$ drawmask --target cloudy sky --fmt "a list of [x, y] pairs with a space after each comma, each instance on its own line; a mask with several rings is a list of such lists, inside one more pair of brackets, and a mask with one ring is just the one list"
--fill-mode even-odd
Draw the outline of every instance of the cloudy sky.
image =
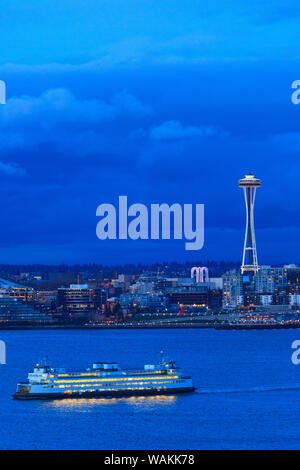
[[[255, 220], [259, 263], [300, 262], [300, 201], [299, 196], [300, 156], [300, 107], [291, 103], [291, 83], [299, 78], [300, 7], [297, 1], [185, 0], [63, 0], [2, 0], [0, 20], [0, 77], [7, 85], [7, 104], [0, 106], [0, 178], [1, 208], [0, 263], [57, 263], [94, 262], [106, 264], [171, 260], [213, 259], [237, 260], [241, 258], [245, 217], [242, 194], [236, 181], [250, 170], [263, 180], [262, 188], [258, 189]], [[101, 241], [96, 238], [96, 207], [103, 202], [117, 203], [118, 195], [128, 195], [129, 203], [205, 203], [205, 246], [200, 252], [186, 252], [183, 241]]]

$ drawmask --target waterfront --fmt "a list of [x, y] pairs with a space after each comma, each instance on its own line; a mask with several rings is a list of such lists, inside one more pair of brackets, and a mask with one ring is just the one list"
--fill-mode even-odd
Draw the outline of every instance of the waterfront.
[[[300, 411], [300, 367], [291, 363], [291, 342], [300, 338], [298, 330], [228, 331], [217, 331], [212, 329], [178, 330], [130, 330], [6, 331], [1, 331], [0, 338], [7, 344], [7, 366], [0, 366], [1, 389], [0, 394], [0, 448], [5, 449], [197, 449], [300, 448], [300, 435], [297, 417]], [[10, 397], [15, 390], [18, 380], [23, 379], [33, 364], [48, 354], [51, 365], [72, 368], [87, 368], [94, 360], [119, 361], [122, 367], [138, 367], [157, 359], [162, 348], [183, 367], [184, 373], [191, 374], [197, 388], [197, 393], [180, 396], [118, 399], [43, 401], [21, 402], [13, 401]]]

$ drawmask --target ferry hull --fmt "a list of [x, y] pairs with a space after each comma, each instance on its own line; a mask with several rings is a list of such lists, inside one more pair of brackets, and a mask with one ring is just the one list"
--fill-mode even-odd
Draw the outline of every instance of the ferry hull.
[[153, 396], [172, 395], [176, 394], [194, 392], [196, 387], [186, 387], [178, 388], [180, 387], [171, 389], [163, 390], [156, 390], [126, 391], [127, 390], [119, 391], [102, 391], [74, 393], [70, 394], [58, 393], [51, 393], [33, 394], [35, 393], [21, 394], [15, 393], [12, 397], [17, 400], [48, 400], [67, 399], [90, 398], [117, 398], [135, 396]]

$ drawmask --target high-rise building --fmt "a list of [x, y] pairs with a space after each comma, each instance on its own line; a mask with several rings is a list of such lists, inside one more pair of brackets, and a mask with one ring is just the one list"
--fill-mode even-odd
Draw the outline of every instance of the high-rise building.
[[106, 290], [99, 288], [90, 288], [88, 284], [71, 284], [69, 288], [58, 288], [58, 306], [62, 306], [63, 312], [68, 315], [69, 319], [73, 320], [84, 321], [92, 319], [96, 315], [101, 313], [104, 304], [105, 304], [107, 296]]
[[243, 276], [235, 270], [233, 270], [226, 273], [222, 276], [223, 280], [223, 308], [232, 308], [237, 306], [243, 304]]
[[258, 293], [281, 293], [286, 290], [287, 282], [287, 275], [288, 271], [285, 267], [281, 267], [261, 266], [259, 271], [256, 275], [254, 280], [255, 284], [255, 291]]
[[274, 272], [270, 266], [262, 266], [260, 270], [255, 276], [254, 280], [255, 286], [255, 292], [260, 294], [262, 293], [266, 294], [273, 293], [275, 290], [275, 281]]
[[255, 235], [254, 228], [254, 206], [255, 200], [256, 190], [262, 183], [260, 179], [255, 178], [253, 174], [249, 173], [243, 178], [239, 180], [238, 185], [243, 189], [244, 193], [246, 209], [246, 224], [244, 244], [243, 255], [241, 269], [242, 274], [249, 273], [249, 277], [253, 277], [253, 274], [257, 273], [259, 269], [257, 255]]
[[300, 294], [300, 267], [296, 265], [292, 264], [284, 266], [285, 272], [286, 270], [287, 282], [287, 292], [290, 294]]

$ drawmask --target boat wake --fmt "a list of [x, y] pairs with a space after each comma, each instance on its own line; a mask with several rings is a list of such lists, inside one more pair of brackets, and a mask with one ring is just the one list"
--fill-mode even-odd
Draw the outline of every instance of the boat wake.
[[238, 389], [240, 388], [216, 389], [203, 389], [197, 388], [196, 391], [197, 394], [212, 394], [223, 393], [223, 394], [230, 393], [228, 394], [235, 393], [247, 393], [268, 392], [285, 391], [296, 390], [300, 390], [300, 384], [294, 384], [296, 385], [268, 386], [260, 386]]

